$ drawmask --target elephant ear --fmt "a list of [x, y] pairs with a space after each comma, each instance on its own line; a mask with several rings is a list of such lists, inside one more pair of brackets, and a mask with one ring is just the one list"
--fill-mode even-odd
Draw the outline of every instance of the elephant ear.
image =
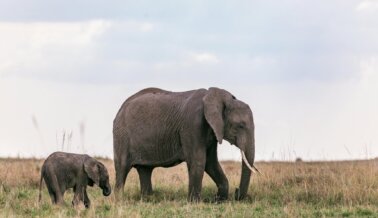
[[203, 97], [204, 108], [204, 112], [205, 118], [213, 130], [219, 144], [220, 142], [221, 145], [224, 135], [224, 124], [223, 113], [225, 106], [228, 102], [230, 99], [234, 98], [230, 93], [222, 89], [211, 87], [213, 88], [209, 88], [208, 94]]
[[95, 184], [99, 185], [100, 175], [100, 171], [99, 166], [97, 160], [96, 160], [92, 158], [87, 158], [84, 162], [84, 169], [88, 176]]

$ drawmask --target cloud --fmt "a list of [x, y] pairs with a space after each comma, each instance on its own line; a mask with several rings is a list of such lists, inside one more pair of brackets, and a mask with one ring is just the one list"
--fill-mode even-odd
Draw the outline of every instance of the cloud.
[[0, 40], [2, 44], [0, 54], [0, 58], [3, 60], [0, 66], [0, 72], [9, 76], [47, 77], [56, 74], [56, 72], [68, 74], [82, 62], [89, 61], [93, 56], [93, 51], [95, 47], [95, 41], [112, 25], [110, 22], [102, 20], [94, 20], [85, 22], [46, 22], [28, 23], [0, 22]]
[[102, 35], [106, 29], [108, 29], [111, 25], [111, 21], [101, 20], [90, 20], [92, 21], [80, 22], [0, 22], [1, 37], [9, 43], [14, 44], [16, 43], [25, 44], [33, 48], [37, 48], [51, 44], [66, 44], [83, 45], [91, 43], [98, 36]]
[[377, 87], [378, 81], [378, 56], [373, 56], [371, 57], [365, 58], [360, 61], [360, 65], [361, 71], [360, 70], [361, 76], [361, 81], [364, 87], [374, 88], [378, 90], [378, 85]]
[[[119, 105], [127, 96], [147, 86], [155, 86], [177, 91], [214, 86], [225, 88], [252, 106], [256, 116], [258, 142], [256, 158], [268, 158], [288, 144], [304, 157], [322, 157], [321, 149], [343, 158], [343, 143], [356, 153], [362, 150], [359, 145], [365, 143], [376, 143], [375, 133], [377, 120], [377, 70], [378, 32], [377, 3], [373, 1], [312, 1], [300, 2], [292, 0], [281, 2], [236, 1], [231, 3], [215, 1], [202, 2], [198, 1], [171, 2], [167, 4], [147, 1], [116, 1], [109, 4], [102, 1], [26, 1], [0, 1], [0, 88], [2, 123], [0, 123], [3, 145], [26, 144], [33, 134], [30, 120], [31, 114], [36, 114], [42, 127], [44, 122], [50, 138], [54, 139], [56, 132], [68, 126], [71, 130], [89, 113], [87, 120], [96, 133], [88, 133], [97, 147], [102, 148], [96, 137], [111, 130], [111, 121]], [[24, 137], [19, 137], [19, 126], [23, 127]]]
[[142, 32], [149, 32], [153, 30], [154, 29], [154, 25], [151, 23], [145, 22], [141, 24], [140, 29]]
[[[136, 52], [122, 46], [125, 41], [128, 42], [127, 37], [119, 46], [114, 39], [120, 31], [128, 36], [143, 36], [157, 30], [156, 24], [149, 22], [131, 20], [125, 21], [93, 20], [88, 21], [76, 22], [0, 22], [0, 44], [2, 48], [0, 51], [0, 57], [2, 60], [0, 64], [0, 76], [23, 77], [43, 79], [65, 82], [80, 82], [84, 81], [91, 82], [97, 82], [109, 78], [108, 73], [112, 73], [117, 74], [117, 68], [127, 64], [116, 64], [121, 62], [128, 63], [136, 62], [132, 60], [120, 60], [110, 54], [116, 54], [118, 46], [130, 53]], [[127, 46], [133, 46], [131, 42]], [[109, 35], [111, 39], [107, 42]], [[105, 56], [104, 52], [108, 52]]]
[[[259, 4], [240, 2], [234, 5], [220, 4], [214, 1], [206, 4], [195, 3], [180, 5], [179, 12], [168, 10], [164, 16], [158, 13], [168, 9], [160, 5], [142, 10], [137, 6], [148, 4], [143, 2], [139, 4], [128, 2], [127, 10], [134, 13], [122, 13], [116, 9], [124, 3], [118, 2], [106, 7], [95, 1], [92, 5], [105, 10], [100, 16], [95, 8], [80, 14], [73, 13], [72, 18], [66, 13], [57, 12], [61, 17], [56, 21], [46, 12], [26, 18], [32, 22], [21, 23], [26, 26], [35, 26], [39, 23], [43, 24], [41, 28], [28, 32], [11, 30], [12, 35], [7, 39], [0, 35], [1, 40], [8, 43], [3, 50], [12, 52], [0, 52], [0, 57], [5, 57], [0, 64], [1, 75], [11, 75], [30, 76], [59, 81], [110, 83], [122, 83], [139, 80], [140, 83], [147, 78], [154, 78], [153, 74], [166, 69], [173, 71], [192, 74], [185, 76], [195, 78], [205, 71], [212, 75], [217, 74], [226, 77], [231, 73], [243, 76], [248, 75], [256, 82], [281, 82], [314, 80], [323, 81], [342, 80], [352, 78], [359, 63], [352, 61], [358, 56], [374, 53], [378, 47], [375, 39], [378, 33], [373, 21], [367, 19], [360, 21], [357, 16], [349, 11], [357, 5], [353, 2], [348, 2], [342, 5], [332, 3], [326, 7], [314, 2], [310, 6], [298, 5], [301, 9], [292, 14], [292, 5], [282, 4], [274, 5], [270, 2]], [[49, 3], [54, 8], [69, 9], [70, 3], [58, 4]], [[38, 39], [30, 40], [19, 35], [38, 35]], [[20, 22], [6, 22], [20, 29]], [[144, 11], [145, 17], [135, 15], [138, 10]], [[242, 83], [247, 80], [239, 80], [235, 83]], [[49, 21], [33, 22], [41, 19]], [[39, 8], [38, 4], [32, 7]]]
[[132, 20], [115, 20], [111, 21], [113, 29], [112, 27], [111, 31], [119, 31], [121, 28], [123, 32], [124, 33], [133, 34], [148, 33], [154, 31], [156, 31], [158, 26], [157, 23], [143, 21], [139, 21], [131, 19]]
[[201, 53], [195, 53], [191, 54], [192, 59], [197, 62], [204, 63], [218, 63], [219, 61], [219, 60], [216, 55], [209, 53], [203, 52]]
[[361, 2], [357, 5], [356, 10], [360, 12], [373, 12], [378, 10], [378, 1], [374, 0], [366, 0]]

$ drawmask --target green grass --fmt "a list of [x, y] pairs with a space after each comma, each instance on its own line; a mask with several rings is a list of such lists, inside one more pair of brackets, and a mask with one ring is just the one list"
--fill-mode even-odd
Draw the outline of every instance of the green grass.
[[[38, 195], [38, 190], [34, 188], [29, 190], [25, 187], [14, 188], [11, 192], [0, 191], [0, 217], [50, 217], [54, 216], [67, 217], [75, 217], [79, 216], [88, 217], [378, 217], [378, 207], [375, 205], [354, 205], [350, 206], [342, 205], [323, 205], [323, 203], [308, 203], [301, 201], [294, 201], [286, 203], [275, 200], [271, 201], [270, 196], [266, 198], [255, 201], [250, 198], [241, 202], [231, 200], [223, 203], [188, 203], [184, 194], [179, 192], [175, 200], [168, 198], [159, 192], [148, 197], [148, 199], [141, 199], [139, 195], [130, 190], [131, 196], [125, 194], [124, 199], [117, 202], [112, 197], [106, 198], [101, 196], [101, 193], [93, 189], [89, 194], [92, 201], [92, 208], [86, 209], [82, 206], [75, 208], [71, 206], [72, 193], [67, 193], [65, 197], [65, 204], [62, 206], [51, 205], [47, 191], [43, 191], [43, 199], [41, 203], [37, 203]], [[205, 187], [205, 193], [211, 193], [207, 189], [213, 189]], [[175, 190], [166, 187], [169, 193]], [[204, 198], [211, 198], [211, 195], [205, 195]], [[161, 193], [165, 189], [160, 189]]]
[[[139, 182], [137, 174], [133, 171], [129, 175], [122, 199], [117, 201], [114, 196], [104, 197], [98, 187], [88, 188], [89, 197], [92, 203], [91, 208], [85, 209], [83, 205], [72, 208], [71, 201], [73, 197], [72, 191], [65, 192], [65, 205], [58, 206], [52, 204], [45, 185], [43, 186], [42, 201], [38, 203], [38, 196], [39, 166], [43, 163], [38, 160], [19, 160], [7, 165], [8, 173], [3, 168], [5, 160], [0, 160], [0, 217], [378, 217], [378, 170], [376, 162], [371, 161], [359, 162], [305, 163], [257, 163], [263, 175], [253, 176], [248, 198], [242, 201], [233, 201], [233, 193], [238, 184], [240, 173], [240, 163], [221, 163], [230, 181], [230, 200], [220, 203], [213, 202], [213, 198], [217, 190], [215, 185], [206, 175], [203, 182], [202, 199], [200, 203], [187, 203], [187, 173], [184, 165], [168, 169], [157, 169], [153, 176], [153, 184], [154, 192], [152, 196], [141, 197], [139, 193]], [[111, 184], [114, 180], [114, 171], [111, 160], [103, 160], [110, 172]]]

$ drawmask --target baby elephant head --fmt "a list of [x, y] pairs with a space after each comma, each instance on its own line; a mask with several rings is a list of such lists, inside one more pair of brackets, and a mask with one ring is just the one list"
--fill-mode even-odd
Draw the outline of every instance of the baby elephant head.
[[108, 197], [111, 193], [111, 188], [109, 182], [109, 176], [106, 168], [102, 163], [98, 161], [93, 158], [87, 158], [84, 162], [84, 169], [87, 174], [89, 180], [88, 185], [93, 186], [93, 183], [97, 184], [103, 191], [103, 195]]

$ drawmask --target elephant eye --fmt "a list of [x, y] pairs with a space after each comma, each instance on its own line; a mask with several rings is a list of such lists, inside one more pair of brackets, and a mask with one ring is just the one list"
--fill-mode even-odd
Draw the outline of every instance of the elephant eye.
[[237, 124], [237, 128], [239, 129], [243, 129], [245, 126], [242, 124]]

